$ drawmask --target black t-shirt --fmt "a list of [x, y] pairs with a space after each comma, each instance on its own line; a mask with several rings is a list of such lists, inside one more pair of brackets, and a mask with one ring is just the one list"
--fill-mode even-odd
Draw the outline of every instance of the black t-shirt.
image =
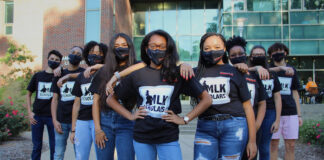
[[245, 75], [249, 91], [250, 91], [251, 99], [251, 103], [254, 109], [255, 115], [257, 115], [258, 107], [258, 102], [262, 101], [267, 99], [267, 95], [261, 80], [259, 78], [258, 74], [257, 74], [254, 72], [248, 72], [250, 73]]
[[33, 106], [33, 112], [38, 116], [51, 116], [51, 102], [53, 94], [51, 91], [52, 82], [54, 75], [53, 73], [48, 73], [44, 71], [39, 71], [41, 72], [37, 72], [32, 78], [27, 88], [30, 92], [32, 92], [36, 91], [36, 95], [35, 100]]
[[[100, 95], [102, 90], [105, 90], [106, 86], [106, 82], [102, 87], [101, 84], [103, 80], [102, 78], [101, 80], [101, 75], [107, 75], [107, 73], [103, 73], [103, 68], [101, 68], [95, 75], [90, 86], [89, 91], [93, 93], [93, 94], [97, 94]], [[120, 104], [121, 103], [130, 111], [133, 109], [134, 105], [134, 97], [130, 97], [132, 98], [123, 101], [119, 100]], [[100, 107], [102, 112], [107, 112], [112, 110], [109, 105], [108, 106], [106, 102], [105, 105], [106, 106]], [[119, 66], [115, 69], [119, 72], [127, 68], [127, 65], [123, 65], [125, 66]], [[105, 93], [104, 95], [104, 99], [108, 98], [107, 97]], [[118, 86], [119, 82], [118, 83], [117, 81], [116, 86]]]
[[262, 82], [267, 93], [268, 97], [266, 101], [267, 110], [268, 109], [275, 109], [275, 104], [273, 94], [280, 91], [281, 89], [281, 85], [278, 78], [277, 74], [274, 72], [270, 72], [270, 79], [266, 80], [262, 80]]
[[243, 74], [239, 72], [236, 68], [228, 64], [222, 65], [215, 65], [211, 67], [206, 68], [205, 72], [199, 81], [202, 85], [208, 92], [211, 96], [213, 100], [212, 105], [204, 113], [199, 116], [200, 118], [209, 116], [217, 114], [229, 114], [236, 117], [244, 117], [245, 115], [242, 103], [250, 99], [251, 97], [248, 89], [246, 80]]
[[292, 67], [294, 71], [294, 75], [292, 76], [287, 76], [285, 73], [285, 71], [281, 71], [277, 72], [278, 78], [280, 82], [282, 89], [280, 92], [282, 101], [282, 112], [281, 114], [282, 116], [287, 115], [297, 115], [297, 112], [296, 103], [293, 97], [292, 91], [298, 89], [300, 85], [296, 70], [291, 66], [287, 65], [287, 67]]
[[72, 95], [72, 90], [74, 86], [75, 82], [75, 79], [69, 79], [66, 83], [65, 82], [61, 88], [60, 89], [57, 85], [57, 81], [62, 77], [68, 74], [75, 73], [79, 73], [85, 70], [83, 69], [85, 68], [78, 68], [77, 70], [73, 71], [69, 71], [68, 69], [64, 69], [62, 72], [61, 77], [54, 77], [53, 81], [52, 88], [53, 93], [57, 93], [58, 95], [57, 117], [57, 120], [62, 123], [71, 123], [72, 119], [72, 110], [75, 97], [76, 96]]
[[177, 124], [171, 123], [165, 121], [160, 118], [168, 110], [172, 110], [176, 114], [181, 113], [181, 106], [177, 105], [173, 105], [179, 103], [179, 94], [183, 93], [190, 96], [197, 97], [201, 94], [204, 90], [197, 80], [194, 77], [190, 80], [186, 81], [179, 77], [177, 78], [177, 82], [173, 84], [168, 84], [167, 82], [163, 82], [161, 76], [160, 71], [149, 67], [146, 67], [141, 69], [134, 72], [121, 81], [119, 85], [115, 87], [115, 95], [120, 99], [127, 99], [132, 97], [136, 97], [137, 103], [137, 107], [144, 106], [148, 112], [148, 116], [145, 117], [145, 119], [137, 119], [135, 123], [134, 130], [134, 139], [141, 143], [158, 144], [162, 143], [166, 143], [178, 140], [179, 136], [179, 130]]
[[77, 96], [75, 97], [80, 97], [80, 107], [78, 115], [78, 119], [81, 120], [92, 120], [92, 109], [93, 99], [93, 95], [89, 90], [90, 85], [93, 78], [93, 75], [88, 78], [85, 78], [84, 76], [84, 72], [81, 72], [75, 81], [75, 83], [72, 91], [72, 95]]

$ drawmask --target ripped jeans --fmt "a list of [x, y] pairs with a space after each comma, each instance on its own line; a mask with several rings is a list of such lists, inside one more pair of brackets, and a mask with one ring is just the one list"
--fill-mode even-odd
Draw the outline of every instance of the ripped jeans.
[[232, 117], [223, 121], [205, 120], [199, 119], [198, 121], [194, 145], [194, 160], [217, 160], [219, 159], [224, 160], [228, 159], [235, 160], [240, 160], [244, 151], [247, 142], [248, 136], [248, 131], [247, 122], [245, 117]]

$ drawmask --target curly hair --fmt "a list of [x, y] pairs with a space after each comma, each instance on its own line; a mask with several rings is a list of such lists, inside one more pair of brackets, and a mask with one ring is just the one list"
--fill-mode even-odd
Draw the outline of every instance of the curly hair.
[[246, 45], [247, 43], [245, 39], [239, 36], [235, 36], [234, 34], [234, 36], [229, 38], [226, 43], [226, 47], [228, 52], [228, 54], [232, 47], [233, 48], [235, 46], [241, 46], [244, 50], [245, 52], [246, 50]]
[[90, 62], [88, 60], [88, 56], [90, 52], [91, 51], [93, 50], [95, 46], [99, 46], [99, 51], [104, 54], [103, 55], [104, 59], [106, 55], [106, 54], [108, 50], [108, 49], [107, 45], [103, 44], [104, 43], [100, 43], [93, 41], [91, 41], [87, 43], [84, 48], [82, 55], [87, 65], [90, 65]]
[[289, 54], [289, 49], [285, 44], [278, 42], [275, 43], [269, 47], [267, 52], [269, 55], [270, 57], [272, 53], [277, 51], [280, 50], [284, 50], [287, 54], [288, 56]]
[[177, 75], [178, 75], [176, 67], [176, 63], [178, 62], [179, 58], [176, 46], [174, 41], [170, 35], [166, 32], [162, 30], [155, 30], [146, 35], [143, 40], [141, 44], [141, 59], [148, 65], [150, 65], [150, 61], [151, 61], [146, 52], [147, 47], [148, 49], [148, 44], [150, 40], [153, 35], [159, 35], [165, 38], [167, 42], [167, 46], [165, 58], [163, 62], [161, 72], [162, 79], [169, 83], [174, 83], [177, 79]]

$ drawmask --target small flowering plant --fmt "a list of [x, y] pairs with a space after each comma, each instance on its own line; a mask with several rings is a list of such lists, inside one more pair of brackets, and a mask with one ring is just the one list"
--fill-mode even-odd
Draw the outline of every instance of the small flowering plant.
[[14, 108], [10, 105], [14, 103], [12, 97], [8, 96], [9, 105], [5, 105], [5, 103], [0, 104], [0, 142], [1, 142], [9, 138], [10, 137], [16, 136], [21, 132], [27, 129], [29, 125], [28, 124], [24, 115], [23, 112], [18, 111], [17, 109], [12, 109]]
[[299, 132], [299, 138], [303, 143], [307, 143], [309, 145], [319, 145], [324, 146], [324, 120], [319, 121], [309, 120], [307, 122], [306, 120], [302, 127], [300, 127]]

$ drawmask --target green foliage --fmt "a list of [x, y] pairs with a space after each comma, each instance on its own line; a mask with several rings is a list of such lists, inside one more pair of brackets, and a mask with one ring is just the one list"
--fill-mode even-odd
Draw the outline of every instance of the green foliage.
[[304, 121], [304, 124], [300, 127], [299, 131], [300, 139], [303, 143], [306, 143], [310, 145], [319, 145], [324, 146], [324, 126], [323, 128], [324, 123], [324, 119], [322, 120], [308, 120]]
[[6, 64], [7, 66], [11, 67], [9, 73], [8, 73], [5, 75], [1, 75], [1, 78], [5, 80], [5, 82], [7, 82], [17, 78], [17, 73], [21, 73], [18, 77], [22, 76], [23, 77], [29, 76], [32, 71], [33, 70], [29, 68], [24, 65], [29, 61], [29, 62], [33, 62], [33, 57], [29, 55], [31, 53], [30, 52], [24, 45], [20, 46], [16, 46], [14, 43], [10, 42], [9, 43], [9, 47], [4, 57], [0, 58], [0, 63]]
[[27, 120], [24, 115], [26, 115], [25, 114], [17, 110], [11, 108], [13, 107], [9, 107], [0, 104], [0, 142], [7, 140], [10, 137], [16, 136], [23, 131], [27, 129], [29, 125], [28, 124]]

